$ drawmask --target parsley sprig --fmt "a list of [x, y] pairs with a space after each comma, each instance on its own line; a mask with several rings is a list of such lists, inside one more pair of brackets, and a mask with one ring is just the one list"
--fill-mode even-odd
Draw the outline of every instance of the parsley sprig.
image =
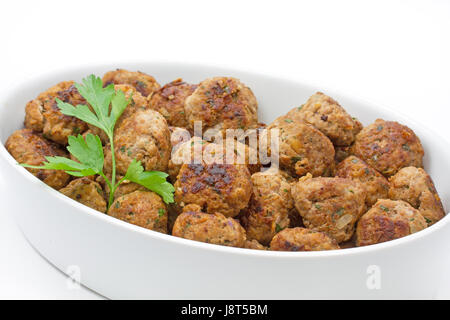
[[102, 79], [91, 74], [80, 83], [75, 85], [79, 92], [91, 106], [83, 105], [74, 106], [59, 99], [55, 99], [59, 108], [64, 115], [73, 116], [104, 131], [109, 140], [111, 149], [112, 172], [110, 180], [103, 172], [104, 162], [104, 156], [102, 143], [98, 135], [87, 134], [85, 140], [82, 135], [74, 136], [69, 136], [67, 149], [79, 162], [63, 157], [45, 157], [46, 161], [40, 166], [33, 166], [25, 164], [20, 165], [31, 168], [55, 170], [62, 170], [73, 176], [80, 177], [95, 175], [102, 176], [110, 190], [108, 209], [114, 200], [114, 194], [120, 184], [126, 180], [139, 184], [160, 195], [166, 203], [172, 203], [174, 187], [166, 181], [168, 174], [158, 171], [145, 171], [140, 162], [135, 159], [130, 164], [124, 177], [116, 182], [116, 159], [114, 149], [114, 130], [116, 123], [131, 100], [126, 98], [124, 93], [120, 90], [116, 91], [113, 84], [103, 87]]

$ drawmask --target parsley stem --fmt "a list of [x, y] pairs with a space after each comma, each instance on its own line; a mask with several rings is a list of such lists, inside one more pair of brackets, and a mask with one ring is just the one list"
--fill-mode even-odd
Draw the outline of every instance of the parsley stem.
[[114, 200], [114, 194], [116, 190], [117, 187], [116, 182], [116, 162], [114, 144], [113, 138], [113, 134], [112, 132], [107, 134], [110, 142], [111, 151], [112, 167], [112, 173], [111, 182], [110, 193], [109, 197], [108, 208], [111, 206]]
[[103, 172], [100, 172], [99, 174], [105, 181], [110, 190], [112, 189], [112, 186], [110, 181]]
[[125, 177], [126, 179], [125, 175], [124, 177], [120, 179], [117, 183], [115, 187], [116, 190], [120, 184], [125, 180], [126, 180]]

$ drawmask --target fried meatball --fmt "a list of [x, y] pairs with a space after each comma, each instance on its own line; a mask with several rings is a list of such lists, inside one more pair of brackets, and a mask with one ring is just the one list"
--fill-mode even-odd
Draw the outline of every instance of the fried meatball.
[[104, 194], [100, 184], [86, 177], [82, 177], [74, 180], [70, 182], [67, 186], [59, 190], [63, 194], [91, 208], [104, 213], [106, 212], [107, 206]]
[[[115, 85], [114, 87], [115, 91], [121, 90], [127, 99], [131, 99], [130, 103], [127, 106], [120, 117], [117, 121], [115, 125], [116, 130], [124, 120], [132, 116], [136, 111], [149, 109], [148, 100], [142, 96], [133, 86], [129, 85]], [[103, 144], [107, 144], [109, 141], [106, 133], [102, 130], [94, 126], [89, 124], [89, 128], [92, 133], [99, 136], [101, 139]]]
[[247, 232], [247, 236], [250, 240], [254, 239], [264, 245], [268, 245], [275, 234], [281, 230], [289, 227], [289, 213], [294, 207], [294, 203], [291, 194], [291, 186], [286, 180], [278, 171], [274, 168], [266, 171], [256, 173], [251, 176], [252, 186], [252, 196], [248, 207], [242, 217], [243, 224]]
[[396, 200], [402, 200], [407, 202], [419, 211], [425, 219], [428, 225], [431, 225], [443, 218], [445, 214], [444, 209], [431, 177], [422, 168], [410, 167], [400, 169], [390, 180], [391, 186], [389, 190], [389, 198]]
[[169, 126], [169, 130], [171, 135], [170, 139], [171, 141], [172, 152], [173, 150], [179, 147], [179, 145], [191, 139], [191, 136], [188, 130], [184, 128]]
[[252, 174], [260, 171], [261, 167], [261, 163], [259, 162], [258, 151], [250, 146], [235, 139], [231, 140], [225, 140], [222, 145], [216, 144], [211, 144], [209, 148], [211, 149], [214, 147], [219, 148], [215, 151], [219, 150], [219, 155], [216, 155], [216, 157], [221, 157], [221, 155], [224, 155], [224, 163], [231, 164], [242, 164], [246, 165], [250, 172]]
[[265, 246], [261, 244], [256, 240], [246, 240], [243, 247], [247, 249], [260, 250], [266, 250], [269, 249]]
[[233, 138], [223, 140], [219, 143], [209, 143], [205, 148], [203, 152], [204, 160], [207, 164], [215, 162], [230, 164], [242, 164], [247, 166], [251, 174], [260, 171], [261, 165], [259, 161], [258, 154], [257, 150], [238, 140]]
[[366, 191], [366, 197], [365, 201], [366, 205], [366, 211], [376, 203], [378, 199], [384, 199], [388, 197], [389, 183], [386, 178], [377, 171], [368, 165], [362, 160], [354, 156], [350, 156], [340, 163], [337, 167], [336, 176], [343, 178], [349, 178], [360, 182], [362, 186]]
[[[43, 138], [42, 134], [37, 133], [29, 129], [22, 129], [14, 132], [6, 141], [5, 146], [8, 151], [15, 159], [18, 163], [39, 166], [43, 164], [46, 156], [54, 156], [69, 157], [68, 153], [59, 147], [58, 145]], [[54, 189], [59, 190], [68, 184], [70, 180], [70, 176], [62, 170], [47, 170], [31, 168], [27, 168], [32, 174]]]
[[237, 221], [231, 218], [228, 218], [219, 213], [209, 214], [198, 211], [185, 211], [178, 216], [173, 227], [172, 235], [183, 238], [198, 241], [214, 244], [235, 247], [243, 247], [246, 240], [245, 231]]
[[282, 116], [274, 121], [262, 134], [260, 144], [261, 148], [268, 150], [268, 154], [272, 154], [271, 141], [273, 133], [270, 131], [273, 129], [278, 129], [279, 140], [279, 161], [280, 167], [287, 171], [291, 175], [300, 177], [310, 173], [314, 176], [329, 176], [333, 174], [335, 165], [334, 160], [335, 153], [333, 145], [329, 139], [322, 133], [312, 126], [301, 121]]
[[134, 192], [124, 195], [116, 199], [108, 210], [108, 215], [135, 225], [162, 233], [167, 233], [168, 215], [166, 206], [161, 198], [156, 193], [149, 191], [134, 191]]
[[35, 99], [29, 102], [26, 106], [25, 126], [28, 128], [38, 132], [43, 132], [44, 137], [62, 145], [67, 145], [68, 141], [68, 136], [82, 133], [89, 128], [86, 123], [74, 117], [63, 115], [57, 105], [56, 98], [58, 98], [64, 102], [71, 104], [75, 106], [80, 105], [86, 105], [87, 103], [83, 97], [79, 93], [75, 86], [73, 81], [64, 81], [50, 88], [46, 91], [42, 93]]
[[203, 156], [209, 143], [205, 141], [198, 137], [194, 136], [190, 140], [181, 143], [172, 149], [171, 156], [168, 165], [168, 171], [171, 181], [175, 181], [183, 164], [203, 163]]
[[423, 167], [422, 160], [424, 151], [419, 139], [412, 130], [407, 127], [396, 122], [377, 119], [374, 123], [364, 128], [357, 136], [352, 149], [352, 153], [367, 163], [385, 176], [392, 176], [402, 168], [410, 166]]
[[188, 122], [186, 119], [184, 104], [187, 97], [193, 93], [197, 87], [197, 85], [187, 83], [182, 81], [182, 79], [177, 79], [165, 85], [159, 89], [151, 96], [150, 103], [150, 107], [164, 116], [170, 126], [183, 127], [183, 128], [188, 127]]
[[[124, 119], [115, 132], [114, 140], [116, 160], [117, 173], [121, 175], [125, 175], [128, 168], [133, 159], [140, 161], [146, 171], [158, 170], [159, 171], [167, 171], [168, 162], [170, 157], [170, 132], [164, 118], [157, 112], [150, 109], [138, 110], [128, 118]], [[105, 148], [105, 173], [111, 173], [111, 152], [109, 143]]]
[[292, 188], [292, 195], [297, 209], [303, 219], [303, 222], [306, 227], [315, 231], [325, 232], [339, 243], [349, 240], [352, 236], [354, 232], [354, 225], [363, 213], [365, 202], [366, 192], [358, 182], [348, 179], [336, 177], [332, 178], [321, 177], [313, 178], [309, 175], [300, 179]]
[[188, 204], [196, 204], [200, 206], [204, 212], [211, 213], [220, 213], [228, 217], [234, 217], [238, 215], [240, 211], [247, 206], [251, 193], [251, 185], [250, 174], [246, 165], [220, 164], [213, 163], [211, 164], [185, 164], [182, 166], [175, 184], [175, 200], [181, 208]]
[[237, 79], [228, 77], [216, 77], [202, 81], [194, 92], [185, 100], [185, 111], [189, 129], [194, 130], [194, 121], [202, 121], [202, 127], [204, 131], [212, 128], [222, 131], [229, 129], [243, 129], [256, 128], [258, 123], [257, 108], [257, 101], [251, 90]]
[[406, 236], [424, 229], [427, 227], [427, 223], [419, 211], [415, 209], [406, 202], [399, 200], [395, 201], [386, 199], [380, 199], [371, 209], [362, 216], [358, 223], [356, 233], [356, 242], [357, 246], [364, 246], [392, 240]]
[[[250, 172], [251, 173], [258, 172], [261, 166], [258, 160], [258, 155], [256, 150], [234, 139], [232, 147], [228, 149], [226, 144], [219, 144], [207, 142], [198, 137], [194, 136], [189, 140], [176, 145], [172, 150], [171, 158], [168, 165], [169, 175], [172, 181], [175, 181], [178, 174], [181, 168], [182, 164], [188, 164], [199, 163], [208, 164], [217, 163], [246, 165]], [[229, 154], [226, 150], [230, 150]]]
[[117, 69], [114, 71], [110, 71], [105, 74], [102, 79], [104, 86], [111, 84], [127, 84], [133, 86], [140, 93], [146, 98], [160, 88], [160, 86], [155, 79], [151, 76], [147, 74], [143, 73], [139, 71], [135, 72], [128, 71], [123, 69]]
[[361, 122], [351, 117], [339, 103], [330, 97], [320, 92], [317, 92], [308, 99], [306, 103], [299, 107], [292, 109], [287, 115], [287, 117], [298, 118], [312, 125], [324, 134], [337, 146], [348, 146], [352, 144], [355, 139], [356, 135], [362, 128]]
[[285, 229], [275, 235], [270, 244], [270, 250], [275, 251], [318, 251], [339, 249], [339, 246], [335, 240], [324, 233], [298, 227], [299, 228], [291, 228]]

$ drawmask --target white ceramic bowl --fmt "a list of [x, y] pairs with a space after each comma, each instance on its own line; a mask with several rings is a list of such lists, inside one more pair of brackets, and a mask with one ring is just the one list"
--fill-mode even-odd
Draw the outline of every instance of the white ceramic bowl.
[[[18, 165], [2, 145], [13, 131], [22, 127], [25, 103], [40, 92], [62, 80], [79, 80], [90, 73], [101, 75], [108, 70], [119, 67], [147, 72], [163, 84], [182, 76], [186, 81], [196, 83], [208, 77], [220, 75], [237, 77], [252, 88], [259, 102], [260, 119], [267, 122], [304, 102], [315, 91], [324, 89], [257, 74], [206, 66], [164, 63], [143, 63], [91, 67], [51, 74], [26, 82], [0, 99], [0, 166], [7, 188], [3, 189], [15, 209], [12, 213], [21, 229], [31, 244], [56, 267], [65, 273], [75, 265], [81, 272], [81, 283], [109, 298], [149, 298], [176, 299], [181, 298], [226, 299], [379, 298], [432, 298], [438, 289], [443, 272], [450, 268], [450, 261], [446, 260], [450, 247], [450, 216], [446, 217], [428, 229], [404, 238], [372, 246], [333, 251], [292, 253], [288, 252], [270, 252], [224, 247], [186, 240], [155, 232], [132, 225], [100, 213], [78, 203], [51, 189]], [[450, 208], [450, 145], [443, 139], [409, 119], [390, 110], [325, 90], [366, 125], [378, 118], [396, 120], [411, 127], [421, 139], [425, 149], [425, 167], [433, 178], [446, 208]]]

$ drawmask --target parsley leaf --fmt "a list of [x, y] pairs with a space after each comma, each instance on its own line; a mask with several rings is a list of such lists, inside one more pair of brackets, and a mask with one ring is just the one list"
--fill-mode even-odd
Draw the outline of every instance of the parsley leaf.
[[[81, 115], [83, 117], [87, 120], [81, 119], [84, 121], [90, 120], [92, 125], [96, 126], [105, 131], [108, 135], [112, 136], [116, 122], [120, 117], [132, 98], [127, 99], [125, 95], [121, 90], [115, 91], [113, 83], [105, 87], [104, 88], [101, 78], [91, 75], [81, 81], [84, 83], [75, 85], [78, 90], [91, 106], [95, 113], [95, 116], [91, 111], [89, 117], [93, 114], [97, 121], [91, 119], [87, 119], [87, 115], [86, 108], [90, 111], [89, 108], [78, 106], [75, 110], [81, 107], [81, 111], [75, 111], [75, 116], [80, 118]], [[58, 105], [64, 114], [64, 110]]]
[[120, 90], [118, 90], [111, 100], [111, 113], [108, 119], [109, 129], [109, 130], [113, 131], [114, 129], [115, 124], [122, 114], [127, 106], [130, 102], [132, 98], [131, 96], [129, 99], [126, 98], [124, 93]]
[[173, 185], [167, 182], [166, 179], [168, 175], [166, 173], [158, 171], [145, 171], [140, 162], [134, 159], [129, 166], [125, 175], [123, 179], [139, 184], [156, 193], [162, 197], [165, 203], [171, 203], [174, 201], [173, 196], [174, 189]]
[[56, 170], [62, 170], [71, 175], [78, 177], [88, 176], [102, 173], [104, 160], [103, 150], [101, 142], [98, 136], [93, 136], [92, 134], [88, 134], [85, 141], [81, 135], [77, 137], [71, 136], [69, 138], [69, 145], [67, 148], [79, 161], [79, 162], [63, 157], [58, 156], [52, 157], [45, 157], [46, 161], [40, 166], [33, 166], [25, 164], [20, 164], [25, 167], [41, 169]]
[[101, 78], [91, 75], [82, 80], [82, 84], [75, 84], [76, 88], [89, 104], [91, 108], [85, 105], [72, 106], [72, 105], [61, 101], [60, 99], [56, 99], [58, 106], [63, 114], [75, 117], [101, 129], [106, 132], [109, 137], [112, 137], [114, 126], [131, 100], [131, 96], [128, 100], [125, 95], [121, 90], [115, 91], [113, 83], [105, 87], [104, 88]]
[[70, 136], [68, 139], [69, 145], [67, 148], [70, 153], [78, 160], [83, 164], [94, 170], [98, 174], [103, 171], [104, 159], [104, 155], [103, 150], [102, 143], [99, 137], [91, 134], [86, 134], [86, 141], [80, 134], [78, 137]]
[[76, 107], [70, 104], [64, 102], [57, 98], [56, 97], [56, 101], [59, 108], [64, 115], [72, 116], [77, 118], [99, 128], [105, 131], [107, 130], [95, 114], [90, 110], [88, 106], [84, 105], [79, 105]]
[[106, 119], [108, 118], [109, 114], [109, 107], [112, 99], [115, 92], [114, 86], [115, 85], [111, 84], [104, 88], [101, 78], [94, 75], [91, 75], [86, 78], [82, 80], [82, 84], [75, 84], [75, 85], [79, 92], [86, 100], [89, 103], [96, 114], [99, 120], [103, 124], [107, 123]]

